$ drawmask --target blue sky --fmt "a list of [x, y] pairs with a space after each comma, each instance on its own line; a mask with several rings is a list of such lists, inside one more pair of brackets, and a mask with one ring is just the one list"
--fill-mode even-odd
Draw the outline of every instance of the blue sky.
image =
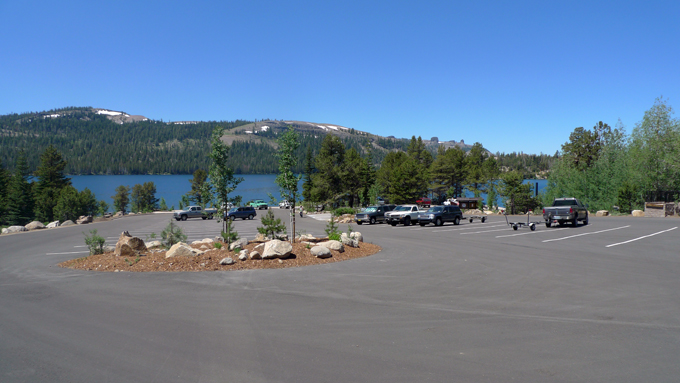
[[90, 106], [122, 111], [164, 121], [191, 120], [286, 119], [335, 124], [386, 136], [437, 138], [481, 143], [493, 152], [555, 153], [577, 126], [591, 127], [601, 120], [614, 126], [620, 118], [629, 134], [660, 95], [672, 106], [680, 109], [680, 1], [537, 1], [533, 2], [379, 1], [257, 1], [185, 2], [163, 1], [27, 1], [0, 1], [0, 58], [0, 114], [45, 110], [68, 106]]

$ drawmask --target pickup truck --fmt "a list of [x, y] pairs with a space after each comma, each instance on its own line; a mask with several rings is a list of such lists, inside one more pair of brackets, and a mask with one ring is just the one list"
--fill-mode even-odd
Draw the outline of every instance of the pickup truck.
[[258, 199], [256, 200], [254, 200], [249, 203], [248, 206], [252, 206], [253, 208], [260, 209], [268, 209], [268, 205], [264, 200]]
[[582, 221], [584, 225], [587, 225], [589, 221], [587, 208], [579, 201], [575, 198], [556, 198], [553, 202], [552, 206], [543, 208], [543, 215], [546, 227], [551, 227], [552, 224], [556, 222], [560, 225], [568, 222], [572, 224], [574, 227], [578, 225], [578, 221]]
[[412, 222], [418, 222], [419, 214], [421, 211], [417, 205], [412, 205], [399, 205], [393, 210], [389, 212], [385, 213], [385, 221], [395, 227], [398, 223], [402, 223], [406, 226], [410, 226]]
[[181, 220], [185, 221], [189, 218], [202, 218], [203, 220], [208, 219], [212, 219], [213, 215], [217, 213], [217, 209], [202, 209], [201, 206], [189, 206], [182, 210], [176, 210], [173, 212], [173, 216], [177, 221]]
[[440, 226], [447, 222], [451, 222], [455, 225], [458, 225], [463, 217], [462, 212], [458, 206], [449, 205], [447, 206], [432, 206], [427, 211], [419, 213], [419, 223], [421, 227], [433, 222], [436, 226]]

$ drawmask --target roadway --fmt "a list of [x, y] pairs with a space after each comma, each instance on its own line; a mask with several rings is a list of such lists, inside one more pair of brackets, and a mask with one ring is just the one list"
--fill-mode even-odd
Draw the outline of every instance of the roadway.
[[[383, 251], [367, 258], [302, 268], [229, 272], [171, 273], [91, 272], [58, 268], [58, 262], [86, 255], [82, 232], [97, 229], [112, 245], [123, 229], [143, 238], [153, 232], [159, 234], [170, 218], [166, 213], [127, 217], [109, 222], [0, 236], [0, 382], [345, 382], [352, 381], [391, 382], [548, 382], [676, 382], [680, 373], [680, 280], [679, 219], [617, 217], [591, 218], [588, 226], [511, 230], [502, 217], [493, 216], [485, 223], [463, 221], [461, 225], [425, 226], [352, 225], [353, 230], [362, 232], [366, 241], [382, 245]], [[191, 220], [179, 223], [193, 240], [216, 236], [220, 228], [216, 221]], [[308, 216], [297, 220], [298, 231], [322, 236], [326, 222]], [[253, 239], [261, 214], [253, 221], [235, 221], [240, 235]], [[287, 211], [273, 210], [284, 218]]]

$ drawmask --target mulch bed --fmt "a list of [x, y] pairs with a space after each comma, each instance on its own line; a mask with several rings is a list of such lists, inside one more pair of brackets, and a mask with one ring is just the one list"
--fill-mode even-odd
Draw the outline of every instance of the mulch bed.
[[[341, 253], [331, 249], [332, 257], [324, 259], [317, 258], [312, 255], [307, 245], [299, 243], [293, 244], [293, 253], [286, 259], [275, 259], [271, 260], [251, 259], [240, 261], [237, 254], [224, 248], [220, 249], [214, 249], [212, 244], [208, 245], [210, 250], [201, 255], [190, 257], [181, 257], [165, 258], [166, 250], [150, 250], [135, 257], [126, 257], [116, 256], [111, 252], [71, 260], [60, 263], [60, 267], [85, 270], [115, 272], [168, 272], [191, 271], [215, 271], [286, 268], [331, 263], [369, 256], [381, 251], [381, 247], [370, 243], [361, 242], [359, 248], [345, 247], [345, 251]], [[230, 257], [236, 262], [231, 265], [220, 265], [220, 261], [226, 257]], [[251, 252], [260, 243], [250, 243], [244, 248]], [[257, 250], [262, 253], [263, 245]], [[198, 249], [200, 245], [192, 245]]]

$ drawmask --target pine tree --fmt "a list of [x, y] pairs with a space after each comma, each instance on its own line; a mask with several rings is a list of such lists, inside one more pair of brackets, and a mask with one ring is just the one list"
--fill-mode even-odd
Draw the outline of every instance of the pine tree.
[[8, 195], [10, 176], [9, 172], [4, 168], [0, 158], [0, 225], [5, 224], [6, 220], [7, 199]]
[[29, 173], [27, 159], [23, 150], [19, 152], [15, 167], [15, 171], [10, 180], [8, 191], [7, 212], [7, 220], [10, 225], [24, 225], [30, 222], [33, 218], [33, 208], [34, 204], [31, 185], [28, 181]]
[[307, 152], [305, 161], [304, 174], [304, 178], [302, 196], [305, 201], [312, 201], [312, 192], [313, 186], [312, 175], [314, 172], [313, 156], [312, 151], [312, 147], [308, 145]]
[[278, 139], [279, 149], [277, 155], [279, 163], [279, 172], [275, 181], [279, 187], [281, 192], [281, 196], [291, 204], [292, 226], [291, 244], [295, 242], [295, 214], [296, 204], [299, 199], [298, 184], [302, 176], [294, 174], [293, 170], [297, 162], [295, 154], [299, 146], [299, 136], [291, 126], [289, 129]]
[[64, 176], [64, 170], [67, 164], [60, 153], [51, 145], [45, 149], [40, 158], [40, 164], [34, 174], [38, 178], [35, 187], [35, 214], [37, 219], [44, 222], [50, 222], [54, 220], [53, 210], [56, 205], [60, 192], [62, 188], [71, 184], [70, 179]]
[[129, 202], [129, 194], [130, 190], [129, 186], [121, 185], [115, 189], [116, 194], [111, 197], [114, 202], [114, 207], [117, 212], [119, 211], [125, 213], [127, 209]]
[[257, 228], [258, 232], [266, 237], [269, 237], [273, 239], [276, 238], [276, 235], [285, 231], [286, 229], [285, 224], [283, 224], [280, 218], [275, 217], [273, 212], [270, 208], [265, 215], [261, 219], [262, 226]]

